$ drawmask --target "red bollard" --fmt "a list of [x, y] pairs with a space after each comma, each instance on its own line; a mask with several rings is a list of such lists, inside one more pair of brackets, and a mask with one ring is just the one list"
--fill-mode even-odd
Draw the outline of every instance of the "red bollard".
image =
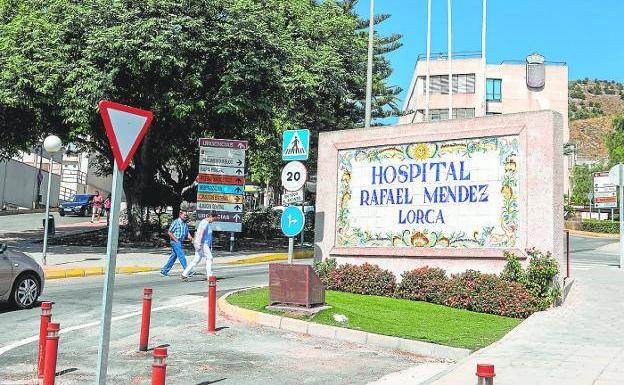
[[486, 364], [477, 364], [477, 370], [476, 374], [478, 378], [478, 385], [493, 385], [493, 380], [495, 376], [494, 365]]
[[45, 349], [44, 377], [43, 385], [54, 385], [55, 381], [58, 348], [60, 325], [59, 323], [49, 323], [47, 330]]
[[39, 336], [38, 363], [38, 378], [43, 378], [44, 372], [44, 368], [45, 346], [48, 324], [50, 323], [52, 314], [52, 302], [42, 302], [41, 305], [40, 331]]
[[144, 288], [143, 304], [142, 309], [142, 316], [140, 338], [139, 351], [147, 351], [148, 346], [149, 334], [150, 320], [151, 314], [152, 292], [153, 292], [151, 288]]
[[215, 275], [209, 277], [208, 282], [208, 333], [215, 333], [216, 323], [216, 287], [217, 281]]
[[153, 354], [154, 361], [152, 365], [152, 385], [165, 385], [166, 377], [166, 369], [167, 347], [155, 347]]

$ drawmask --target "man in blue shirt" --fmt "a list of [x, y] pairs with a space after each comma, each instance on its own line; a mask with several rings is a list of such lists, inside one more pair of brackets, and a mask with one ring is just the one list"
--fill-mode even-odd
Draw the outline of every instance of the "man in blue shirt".
[[170, 243], [172, 250], [172, 252], [167, 262], [163, 267], [160, 274], [165, 277], [167, 277], [177, 258], [179, 261], [183, 268], [186, 269], [187, 265], [185, 256], [182, 247], [182, 242], [186, 239], [193, 241], [193, 239], [189, 232], [188, 225], [188, 213], [182, 209], [179, 214], [179, 218], [173, 221], [170, 226], [167, 233], [170, 238]]
[[196, 225], [196, 231], [194, 243], [195, 250], [195, 257], [193, 260], [183, 272], [181, 278], [185, 280], [194, 274], [194, 270], [197, 264], [204, 258], [206, 258], [206, 274], [207, 278], [213, 275], [212, 268], [213, 255], [212, 252], [212, 246], [213, 234], [212, 223], [215, 219], [215, 213], [211, 212]]

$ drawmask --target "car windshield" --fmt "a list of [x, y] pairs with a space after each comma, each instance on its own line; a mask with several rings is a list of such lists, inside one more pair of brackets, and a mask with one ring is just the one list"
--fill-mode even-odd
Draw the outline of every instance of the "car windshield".
[[80, 195], [74, 195], [72, 199], [70, 200], [73, 202], [88, 202], [90, 196], [88, 195], [78, 194]]

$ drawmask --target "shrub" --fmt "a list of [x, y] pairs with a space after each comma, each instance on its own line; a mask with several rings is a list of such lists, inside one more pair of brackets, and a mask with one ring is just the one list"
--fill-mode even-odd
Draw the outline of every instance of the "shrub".
[[603, 233], [616, 234], [620, 232], [620, 222], [607, 221], [603, 221], [596, 219], [584, 219], [581, 223], [581, 230], [586, 231], [590, 231], [594, 233]]
[[336, 270], [337, 266], [337, 262], [336, 262], [335, 258], [328, 258], [322, 261], [314, 261], [313, 267], [315, 272], [319, 277], [326, 289], [332, 286], [330, 281], [331, 277], [331, 273]]
[[549, 307], [560, 295], [560, 289], [556, 277], [559, 271], [557, 262], [549, 252], [545, 254], [535, 249], [526, 250], [530, 257], [529, 265], [527, 269], [527, 281], [526, 285], [541, 302], [540, 307], [541, 309]]
[[341, 265], [329, 273], [328, 284], [325, 288], [329, 289], [359, 294], [386, 296], [393, 296], [396, 289], [396, 279], [392, 272], [381, 269], [379, 266], [366, 263], [362, 265], [353, 265], [349, 264]]
[[440, 268], [433, 268], [427, 266], [402, 273], [402, 279], [397, 289], [396, 295], [401, 298], [413, 300], [423, 301], [440, 304], [443, 302], [448, 279], [444, 270]]
[[281, 236], [281, 233], [279, 229], [279, 222], [281, 213], [271, 208], [267, 208], [262, 210], [245, 212], [242, 219], [243, 229], [243, 236], [258, 239], [266, 240]]
[[446, 291], [446, 297], [442, 304], [447, 306], [479, 312], [519, 318], [525, 318], [538, 309], [538, 301], [532, 293], [523, 285], [517, 282], [509, 282], [493, 274], [485, 274], [473, 270], [469, 270], [464, 273], [453, 275], [449, 281]]
[[512, 282], [517, 282], [525, 285], [527, 281], [526, 273], [520, 262], [515, 254], [508, 252], [503, 252], [507, 259], [507, 262], [501, 274], [501, 278], [507, 281]]

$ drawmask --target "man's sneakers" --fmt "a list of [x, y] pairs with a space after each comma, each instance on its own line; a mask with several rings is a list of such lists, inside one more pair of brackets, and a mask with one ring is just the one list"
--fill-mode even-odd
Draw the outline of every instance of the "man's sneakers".
[[168, 274], [166, 274], [162, 271], [160, 271], [160, 275], [163, 277], [168, 277]]

